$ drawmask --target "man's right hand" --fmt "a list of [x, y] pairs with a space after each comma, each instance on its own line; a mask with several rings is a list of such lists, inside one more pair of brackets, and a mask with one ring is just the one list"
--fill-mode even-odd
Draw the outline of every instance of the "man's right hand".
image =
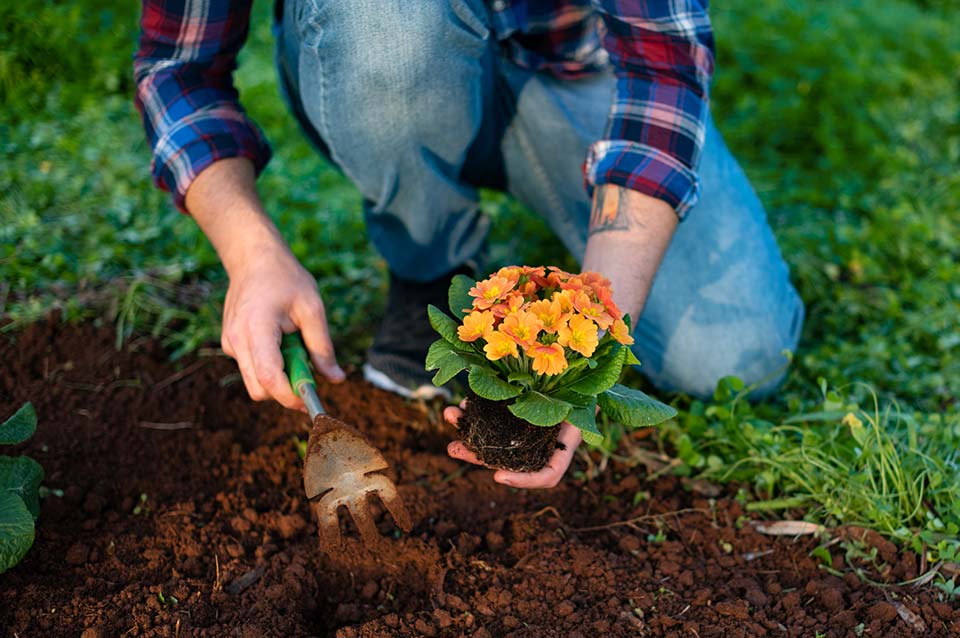
[[314, 279], [298, 262], [263, 209], [255, 188], [255, 176], [252, 163], [243, 157], [218, 160], [199, 174], [191, 184], [186, 194], [186, 207], [216, 249], [230, 278], [224, 311], [221, 343], [225, 352], [237, 360], [247, 390], [253, 400], [275, 399], [286, 407], [303, 409], [302, 400], [296, 397], [284, 372], [280, 344], [283, 334], [299, 330], [315, 367], [331, 382], [340, 382], [346, 377], [337, 363], [326, 320], [325, 311]]
[[251, 398], [258, 401], [274, 399], [289, 408], [303, 408], [303, 403], [293, 392], [283, 368], [280, 344], [283, 334], [299, 330], [316, 369], [330, 381], [339, 382], [346, 377], [337, 363], [327, 324], [324, 308], [314, 278], [299, 264], [287, 248], [283, 246], [259, 251], [250, 257], [238, 271], [231, 273], [224, 311], [221, 344], [226, 353], [237, 360], [247, 390]]

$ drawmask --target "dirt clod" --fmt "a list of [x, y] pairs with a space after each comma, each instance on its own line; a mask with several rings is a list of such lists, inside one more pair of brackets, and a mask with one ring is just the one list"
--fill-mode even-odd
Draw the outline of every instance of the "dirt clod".
[[[51, 638], [219, 638], [225, 636], [268, 638], [444, 638], [701, 637], [812, 636], [821, 631], [829, 638], [864, 636], [945, 638], [960, 635], [960, 605], [925, 588], [871, 588], [853, 576], [827, 577], [811, 554], [819, 539], [765, 537], [738, 523], [745, 514], [733, 488], [720, 492], [708, 510], [701, 495], [666, 474], [654, 480], [632, 464], [610, 459], [607, 470], [591, 481], [577, 480], [573, 470], [555, 490], [524, 492], [493, 483], [489, 470], [456, 465], [443, 451], [455, 432], [443, 428], [419, 407], [369, 387], [354, 375], [344, 384], [319, 386], [322, 401], [361, 429], [387, 457], [415, 523], [412, 533], [386, 537], [377, 551], [360, 545], [348, 516], [343, 519], [344, 545], [334, 556], [320, 552], [293, 438], [303, 436], [309, 423], [303, 415], [247, 399], [233, 362], [225, 358], [187, 359], [173, 365], [157, 342], [139, 338], [127, 350], [115, 351], [113, 329], [48, 321], [0, 337], [0, 418], [31, 399], [41, 419], [34, 439], [12, 451], [31, 455], [45, 467], [45, 485], [65, 494], [43, 500], [34, 547], [21, 564], [0, 577], [0, 625], [7, 634]], [[166, 431], [139, 427], [140, 422], [192, 422], [192, 428]], [[905, 574], [921, 561], [903, 552], [887, 562]], [[661, 514], [661, 527], [620, 523]], [[189, 367], [193, 372], [157, 389], [157, 383]], [[379, 512], [380, 530], [394, 529], [387, 514]], [[649, 498], [634, 506], [637, 491], [649, 492]], [[888, 555], [892, 548], [868, 537]]]

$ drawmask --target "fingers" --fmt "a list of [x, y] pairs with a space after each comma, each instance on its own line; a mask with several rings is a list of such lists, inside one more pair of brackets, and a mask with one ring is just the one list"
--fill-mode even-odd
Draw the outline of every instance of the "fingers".
[[256, 380], [265, 393], [289, 409], [303, 409], [303, 402], [294, 392], [287, 376], [284, 371], [283, 359], [280, 350], [281, 331], [279, 326], [274, 322], [259, 322], [250, 325], [250, 348], [253, 370]]
[[[447, 452], [451, 457], [477, 465], [484, 465], [473, 452], [472, 452], [460, 441], [452, 441], [447, 448]], [[443, 412], [443, 416], [446, 421], [457, 428], [459, 419], [462, 415], [466, 405], [466, 399], [460, 402], [460, 407], [450, 406], [446, 407]]]
[[459, 419], [463, 413], [463, 409], [452, 406], [447, 406], [443, 411], [443, 416], [446, 421], [457, 428]]
[[498, 470], [494, 475], [494, 480], [499, 483], [518, 488], [529, 489], [543, 489], [555, 487], [562, 479], [570, 464], [582, 437], [579, 430], [570, 424], [564, 421], [557, 440], [564, 445], [565, 449], [557, 449], [544, 468], [536, 472], [528, 473], [522, 473], [503, 470]]
[[221, 339], [221, 344], [224, 352], [236, 360], [239, 368], [243, 382], [249, 396], [256, 401], [266, 400], [269, 396], [257, 380], [247, 345], [247, 339], [245, 334], [231, 331], [225, 329]]
[[299, 328], [306, 347], [317, 370], [330, 381], [336, 383], [342, 382], [347, 376], [337, 363], [334, 348], [330, 338], [323, 304], [318, 295], [314, 294], [298, 302], [292, 309], [291, 317]]
[[474, 453], [467, 449], [465, 445], [460, 441], [452, 441], [447, 448], [448, 455], [454, 458], [474, 464], [479, 465], [483, 465], [483, 464]]

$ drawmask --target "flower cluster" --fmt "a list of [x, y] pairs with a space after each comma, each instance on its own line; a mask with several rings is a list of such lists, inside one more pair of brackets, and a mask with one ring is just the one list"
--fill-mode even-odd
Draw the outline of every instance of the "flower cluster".
[[554, 267], [512, 266], [501, 269], [469, 290], [472, 304], [458, 329], [458, 337], [465, 342], [482, 341], [485, 358], [495, 361], [508, 357], [531, 361], [533, 370], [543, 375], [556, 375], [566, 370], [572, 357], [578, 354], [588, 359], [607, 335], [621, 344], [630, 345], [633, 341], [621, 312], [613, 301], [609, 279], [591, 271], [576, 276]]

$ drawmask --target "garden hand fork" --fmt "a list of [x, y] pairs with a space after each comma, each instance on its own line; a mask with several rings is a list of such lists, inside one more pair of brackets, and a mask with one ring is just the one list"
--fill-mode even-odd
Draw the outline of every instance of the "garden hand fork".
[[307, 354], [298, 333], [284, 335], [281, 346], [285, 368], [295, 393], [303, 399], [312, 421], [304, 464], [304, 485], [307, 496], [317, 516], [322, 548], [328, 552], [340, 546], [341, 538], [337, 511], [339, 506], [346, 506], [359, 531], [363, 542], [368, 545], [376, 543], [379, 537], [377, 528], [368, 508], [368, 496], [376, 493], [399, 527], [405, 531], [411, 531], [410, 518], [393, 482], [381, 472], [389, 467], [381, 453], [374, 447], [353, 427], [326, 414], [317, 394], [315, 382], [310, 370]]

